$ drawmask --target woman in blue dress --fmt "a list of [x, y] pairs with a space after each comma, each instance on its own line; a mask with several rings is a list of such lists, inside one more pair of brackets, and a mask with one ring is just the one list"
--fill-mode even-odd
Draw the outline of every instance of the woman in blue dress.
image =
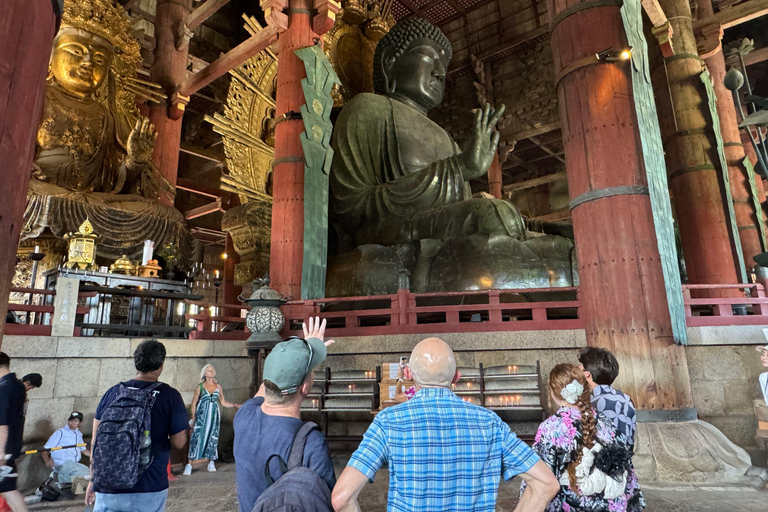
[[193, 429], [191, 437], [187, 464], [183, 473], [186, 477], [192, 473], [192, 461], [209, 459], [208, 472], [216, 472], [214, 461], [218, 459], [218, 444], [221, 416], [220, 407], [239, 408], [240, 404], [227, 402], [224, 397], [223, 390], [216, 380], [216, 370], [212, 365], [206, 364], [201, 371], [201, 383], [195, 391], [192, 402], [190, 425]]

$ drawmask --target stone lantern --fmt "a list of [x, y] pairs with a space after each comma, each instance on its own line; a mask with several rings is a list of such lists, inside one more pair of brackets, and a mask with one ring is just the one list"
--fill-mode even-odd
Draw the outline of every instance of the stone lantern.
[[246, 317], [246, 325], [252, 334], [245, 343], [246, 349], [251, 350], [255, 349], [270, 348], [282, 340], [280, 333], [286, 320], [279, 308], [287, 300], [278, 292], [269, 287], [269, 277], [267, 273], [263, 278], [254, 280], [255, 289], [250, 298], [239, 297], [240, 301], [247, 303], [251, 308]]

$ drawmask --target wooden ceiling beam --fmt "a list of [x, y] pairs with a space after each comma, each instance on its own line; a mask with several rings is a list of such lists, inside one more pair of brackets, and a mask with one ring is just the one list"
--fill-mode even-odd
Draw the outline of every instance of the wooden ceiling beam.
[[509, 141], [513, 140], [518, 141], [541, 135], [561, 128], [561, 123], [557, 120], [556, 122], [550, 123], [528, 130], [513, 133], [509, 135], [505, 135], [504, 139]]
[[223, 157], [219, 154], [214, 151], [198, 146], [182, 142], [180, 145], [180, 151], [197, 157], [215, 162], [222, 164], [223, 162]]
[[762, 48], [756, 49], [744, 56], [744, 62], [747, 66], [756, 64], [768, 60], [768, 46]]
[[184, 96], [190, 96], [215, 80], [241, 64], [254, 55], [264, 50], [278, 39], [277, 29], [271, 26], [267, 26], [230, 51], [224, 54], [200, 71], [186, 80], [179, 88], [179, 93]]
[[533, 136], [528, 138], [537, 145], [539, 148], [558, 160], [559, 161], [564, 164], [566, 163], [564, 159], [560, 154], [561, 153], [556, 153], [547, 147], [545, 143], [541, 143], [537, 137]]
[[193, 30], [203, 23], [220, 9], [230, 2], [230, 0], [208, 0], [193, 10], [186, 18], [184, 22], [189, 30]]
[[218, 212], [223, 212], [225, 211], [222, 205], [222, 198], [219, 197], [214, 201], [205, 205], [195, 208], [191, 209], [184, 213], [185, 220], [190, 220]]
[[748, 0], [734, 6], [724, 8], [714, 15], [699, 19], [693, 21], [693, 29], [698, 30], [711, 25], [719, 25], [724, 29], [732, 27], [762, 16], [768, 14], [768, 0]]
[[220, 190], [205, 186], [186, 178], [178, 178], [176, 186], [177, 189], [186, 191], [195, 194], [214, 199], [220, 198], [227, 193]]
[[507, 154], [507, 160], [532, 172], [538, 175], [542, 174], [542, 170], [534, 164], [528, 161], [524, 160], [515, 154], [511, 152]]
[[[503, 192], [508, 193], [534, 187], [567, 179], [567, 175], [565, 171], [561, 171], [556, 173], [524, 181], [503, 186]], [[512, 154], [508, 155], [512, 157]]]

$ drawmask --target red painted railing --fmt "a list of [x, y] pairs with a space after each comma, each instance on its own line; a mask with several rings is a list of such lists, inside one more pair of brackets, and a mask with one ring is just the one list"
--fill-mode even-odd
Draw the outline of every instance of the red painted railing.
[[[768, 325], [768, 298], [766, 298], [763, 284], [757, 283], [750, 284], [717, 285], [707, 284], [695, 284], [683, 285], [683, 291], [687, 325], [691, 327], [737, 325]], [[695, 295], [705, 295], [707, 291], [717, 291], [720, 290], [742, 290], [750, 292], [739, 297], [698, 297]]]
[[[245, 318], [223, 314], [219, 312], [249, 310], [248, 306], [241, 304], [218, 304], [195, 301], [185, 301], [189, 307], [194, 306], [198, 308], [198, 313], [186, 313], [185, 317], [189, 320], [195, 321], [195, 327], [197, 328], [189, 333], [189, 339], [224, 340], [245, 340], [250, 334], [248, 330], [223, 330], [233, 323], [237, 324], [241, 323], [245, 324]], [[211, 314], [211, 308], [215, 308], [214, 310], [217, 314]]]
[[577, 288], [550, 288], [546, 289], [497, 290], [439, 293], [413, 293], [402, 289], [396, 294], [371, 297], [331, 298], [288, 302], [283, 309], [286, 317], [286, 334], [297, 334], [300, 330], [301, 321], [311, 316], [318, 316], [328, 319], [328, 335], [337, 336], [437, 333], [446, 332], [477, 332], [574, 329], [584, 328], [582, 321], [578, 316], [579, 302]]
[[[5, 327], [4, 334], [9, 335], [44, 336], [50, 336], [51, 332], [50, 317], [54, 312], [54, 308], [53, 304], [24, 304], [8, 303], [8, 310], [18, 313], [25, 313], [28, 319], [32, 317], [29, 313], [35, 313], [35, 323], [6, 323]], [[56, 294], [55, 290], [25, 288], [13, 287], [10, 293], [21, 293], [30, 296], [30, 303], [33, 296], [51, 297], [51, 301]], [[84, 306], [77, 306], [76, 314], [86, 315], [91, 309]], [[85, 292], [78, 295], [79, 299], [96, 295], [92, 292]], [[80, 327], [75, 327], [74, 336], [80, 336]]]
[[[301, 334], [301, 322], [312, 315], [327, 318], [329, 336], [352, 336], [431, 333], [579, 329], [585, 327], [579, 314], [580, 304], [577, 288], [550, 288], [439, 293], [413, 293], [402, 289], [396, 294], [378, 296], [331, 298], [288, 302], [282, 309], [286, 318], [283, 335]], [[768, 325], [768, 298], [761, 283], [742, 285], [683, 285], [683, 292], [688, 327], [740, 325]], [[197, 306], [197, 313], [186, 313], [187, 320], [193, 321], [196, 329], [189, 334], [190, 339], [245, 340], [251, 333], [243, 326], [245, 319], [231, 313], [249, 309], [243, 304], [216, 304], [186, 300], [188, 307]], [[5, 334], [50, 335], [51, 326], [46, 324], [7, 324]], [[23, 313], [53, 313], [53, 305], [10, 304], [9, 309]], [[739, 290], [736, 297], [698, 297], [710, 291]], [[54, 291], [13, 288], [14, 292], [50, 296], [56, 295]], [[87, 308], [78, 307], [77, 314], [87, 314]], [[235, 326], [240, 330], [226, 330]]]

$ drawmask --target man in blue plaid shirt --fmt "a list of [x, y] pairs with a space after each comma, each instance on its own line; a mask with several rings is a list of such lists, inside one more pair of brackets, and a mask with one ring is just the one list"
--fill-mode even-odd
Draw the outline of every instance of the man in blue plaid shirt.
[[388, 512], [494, 512], [500, 478], [507, 480], [521, 474], [529, 484], [515, 511], [542, 511], [559, 489], [559, 484], [550, 470], [528, 446], [520, 440], [495, 413], [463, 401], [449, 389], [460, 378], [453, 352], [445, 342], [436, 338], [429, 338], [419, 343], [412, 352], [405, 377], [415, 380], [417, 392], [410, 401], [384, 410], [377, 415], [356, 452], [352, 455], [333, 492], [332, 502], [336, 512], [356, 512], [360, 510], [357, 500], [359, 493], [368, 481], [372, 482], [377, 471], [387, 462], [389, 474]]

